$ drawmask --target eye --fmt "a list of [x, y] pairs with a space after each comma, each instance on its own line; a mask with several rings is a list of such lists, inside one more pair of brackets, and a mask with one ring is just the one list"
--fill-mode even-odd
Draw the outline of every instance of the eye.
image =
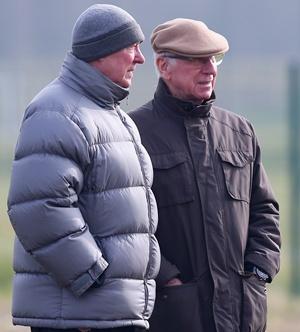
[[136, 43], [126, 48], [129, 50], [133, 50], [132, 51], [136, 49], [138, 47], [138, 43]]
[[223, 60], [224, 56], [223, 52], [222, 54], [218, 54], [213, 56], [212, 59], [213, 57], [213, 61], [217, 66], [221, 64]]

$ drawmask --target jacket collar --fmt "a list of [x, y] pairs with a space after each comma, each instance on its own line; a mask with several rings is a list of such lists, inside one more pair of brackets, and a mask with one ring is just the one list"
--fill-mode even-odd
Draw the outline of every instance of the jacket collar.
[[63, 81], [64, 83], [93, 101], [100, 106], [111, 109], [122, 100], [128, 96], [129, 90], [122, 87], [114, 83], [107, 77], [95, 69], [87, 63], [77, 58], [70, 52], [66, 56], [66, 57], [62, 66], [59, 79]]
[[167, 86], [164, 81], [160, 77], [158, 84], [157, 89], [154, 96], [154, 102], [160, 105], [159, 109], [163, 111], [169, 112], [175, 115], [183, 117], [210, 117], [210, 112], [212, 105], [215, 100], [215, 95], [214, 90], [209, 100], [204, 101], [202, 104], [195, 104], [191, 102], [181, 100], [171, 95]]

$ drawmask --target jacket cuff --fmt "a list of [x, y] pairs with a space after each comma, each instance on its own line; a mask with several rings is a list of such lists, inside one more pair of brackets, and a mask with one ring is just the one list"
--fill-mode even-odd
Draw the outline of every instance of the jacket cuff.
[[173, 278], [178, 277], [180, 274], [180, 272], [176, 266], [164, 258], [164, 256], [161, 256], [161, 261], [160, 270], [156, 279], [156, 283], [158, 287], [163, 287], [167, 282]]
[[73, 281], [69, 288], [78, 297], [82, 295], [88, 288], [92, 286], [97, 279], [101, 276], [108, 266], [108, 264], [104, 258], [100, 257], [96, 263], [86, 272]]
[[248, 263], [250, 263], [256, 266], [262, 270], [266, 273], [267, 273], [269, 277], [270, 277], [268, 282], [270, 282], [270, 284], [277, 273], [279, 269], [272, 265], [268, 259], [261, 255], [257, 254], [247, 254], [245, 258], [245, 264]]

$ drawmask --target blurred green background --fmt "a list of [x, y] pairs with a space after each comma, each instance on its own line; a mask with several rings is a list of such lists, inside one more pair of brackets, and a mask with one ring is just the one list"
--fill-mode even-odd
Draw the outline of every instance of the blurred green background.
[[[278, 276], [268, 288], [269, 314], [268, 332], [300, 332], [300, 297], [291, 291], [291, 267], [300, 263], [291, 259], [291, 224], [290, 187], [295, 179], [291, 177], [288, 154], [290, 129], [288, 125], [289, 97], [291, 88], [289, 84], [289, 65], [294, 64], [299, 65], [300, 43], [300, 2], [296, 0], [288, 0], [283, 3], [271, 0], [244, 2], [239, 3], [235, 0], [151, 1], [135, 0], [109, 1], [127, 10], [137, 19], [143, 29], [146, 37], [142, 47], [147, 62], [136, 70], [134, 83], [129, 98], [123, 102], [123, 109], [128, 110], [133, 109], [150, 99], [153, 94], [157, 80], [154, 69], [149, 37], [154, 26], [166, 20], [178, 17], [185, 17], [203, 20], [213, 29], [223, 34], [228, 38], [231, 48], [219, 70], [219, 74], [216, 92], [218, 105], [245, 116], [253, 123], [262, 146], [264, 163], [281, 207], [282, 257], [281, 270]], [[12, 157], [22, 116], [27, 104], [40, 89], [57, 75], [66, 51], [70, 48], [71, 32], [73, 24], [80, 13], [90, 5], [98, 2], [81, 0], [9, 0], [1, 2], [0, 23], [0, 217], [0, 326], [1, 332], [18, 331], [27, 331], [27, 328], [13, 327], [10, 322], [11, 281], [13, 274], [11, 267], [12, 261], [13, 233], [6, 214], [6, 203]]]

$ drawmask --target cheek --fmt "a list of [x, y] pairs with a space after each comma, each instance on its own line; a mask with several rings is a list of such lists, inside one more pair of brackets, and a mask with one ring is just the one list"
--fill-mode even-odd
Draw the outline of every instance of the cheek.
[[174, 82], [176, 82], [179, 88], [185, 89], [189, 89], [193, 86], [194, 78], [188, 71], [180, 71], [175, 73], [177, 74], [172, 76], [174, 77], [173, 78]]
[[127, 72], [131, 69], [132, 69], [133, 65], [133, 62], [131, 61], [127, 61], [121, 64], [117, 64], [120, 66], [121, 66], [122, 70], [125, 76]]
[[117, 63], [116, 65], [116, 69], [115, 71], [119, 78], [124, 78], [126, 76], [128, 68], [127, 70], [127, 66], [124, 65], [120, 63]]

